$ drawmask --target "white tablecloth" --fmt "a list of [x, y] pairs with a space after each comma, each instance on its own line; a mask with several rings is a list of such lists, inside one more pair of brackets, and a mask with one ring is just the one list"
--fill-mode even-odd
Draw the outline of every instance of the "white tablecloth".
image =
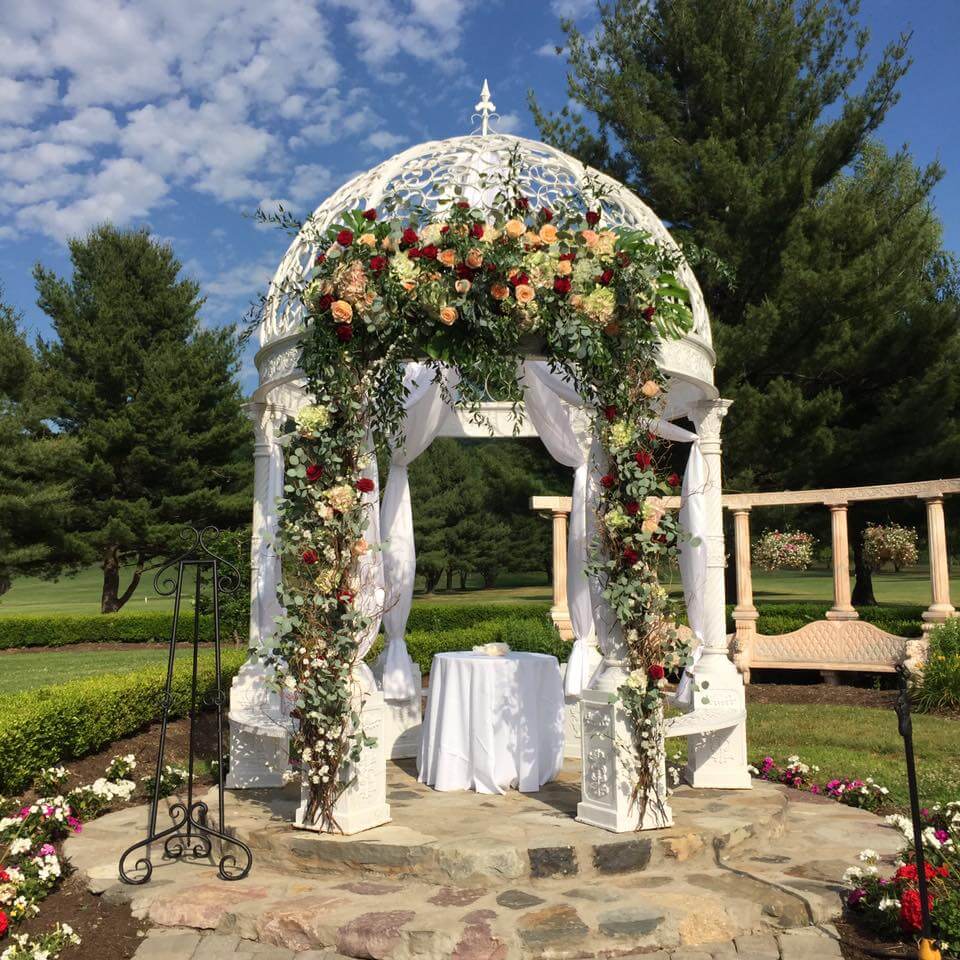
[[564, 696], [558, 662], [552, 655], [513, 652], [502, 658], [464, 652], [438, 654], [433, 659], [418, 760], [419, 780], [443, 791], [475, 789], [479, 793], [502, 793], [511, 786], [525, 792], [534, 792], [557, 775], [563, 763], [564, 733]]

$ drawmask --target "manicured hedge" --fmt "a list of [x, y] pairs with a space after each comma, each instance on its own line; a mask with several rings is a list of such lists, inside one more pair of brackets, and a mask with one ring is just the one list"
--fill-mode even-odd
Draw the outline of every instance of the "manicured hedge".
[[442, 603], [420, 603], [413, 606], [407, 624], [408, 631], [415, 632], [465, 629], [484, 622], [510, 620], [544, 620], [549, 616], [550, 605], [546, 603], [505, 602], [499, 603], [450, 604]]
[[[151, 611], [136, 613], [81, 615], [25, 615], [0, 617], [0, 649], [23, 647], [61, 646], [84, 643], [163, 642], [169, 640], [172, 618], [170, 611]], [[193, 613], [181, 613], [178, 631], [182, 637], [192, 637]], [[201, 636], [212, 636], [212, 616], [201, 616]]]
[[[823, 620], [830, 603], [809, 603], [757, 604], [760, 615], [757, 625], [758, 633], [772, 635], [794, 631], [806, 624], [818, 620]], [[911, 637], [921, 636], [921, 614], [925, 608], [918, 605], [878, 606], [858, 607], [859, 619], [873, 624], [885, 631], [898, 636]], [[728, 608], [728, 629], [733, 632], [732, 608]]]
[[[0, 698], [0, 793], [17, 791], [27, 786], [38, 771], [53, 764], [85, 756], [116, 740], [133, 734], [147, 724], [161, 719], [166, 665], [157, 665], [122, 674], [107, 674]], [[192, 663], [185, 659], [175, 666], [171, 716], [179, 717], [188, 713]], [[200, 658], [198, 689], [205, 698], [212, 694], [216, 687], [213, 655], [206, 652]], [[246, 650], [224, 649], [222, 658], [224, 687], [228, 686], [247, 656]]]

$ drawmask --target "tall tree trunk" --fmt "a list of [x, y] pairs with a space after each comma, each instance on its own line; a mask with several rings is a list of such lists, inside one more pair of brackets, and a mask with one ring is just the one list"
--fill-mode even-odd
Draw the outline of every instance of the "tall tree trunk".
[[454, 572], [451, 566], [446, 569], [446, 591], [452, 591], [453, 587], [453, 580]]
[[858, 517], [856, 521], [852, 526], [852, 541], [854, 560], [855, 583], [852, 590], [851, 601], [854, 606], [870, 606], [878, 604], [874, 592], [871, 569], [866, 563], [863, 545], [863, 534], [866, 524], [865, 519]]
[[425, 593], [429, 594], [433, 593], [437, 583], [438, 583], [440, 576], [440, 572], [434, 572], [432, 571], [424, 574], [425, 588]]
[[466, 569], [462, 569], [458, 571], [459, 579], [459, 589], [464, 592], [467, 588], [467, 577], [468, 575]]
[[498, 573], [498, 568], [489, 568], [482, 571], [484, 587], [486, 589], [491, 589], [495, 587]]
[[131, 597], [139, 584], [145, 563], [145, 558], [143, 554], [139, 554], [130, 582], [121, 595], [119, 591], [120, 583], [120, 562], [118, 545], [109, 545], [105, 550], [102, 566], [103, 572], [103, 585], [101, 599], [101, 612], [106, 614], [118, 612]]
[[10, 590], [12, 583], [12, 576], [8, 573], [0, 574], [0, 596], [4, 595]]

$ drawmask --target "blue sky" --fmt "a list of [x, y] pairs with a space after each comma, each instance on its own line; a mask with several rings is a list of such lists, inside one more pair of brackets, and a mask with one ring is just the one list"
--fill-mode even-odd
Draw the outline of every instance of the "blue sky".
[[[208, 299], [203, 318], [212, 325], [237, 320], [258, 289], [264, 288], [289, 240], [281, 232], [256, 226], [248, 216], [260, 204], [281, 200], [304, 215], [348, 177], [419, 141], [467, 133], [483, 77], [488, 77], [504, 131], [536, 136], [525, 94], [532, 87], [547, 107], [560, 107], [566, 100], [564, 61], [552, 52], [562, 37], [558, 17], [571, 15], [587, 30], [595, 19], [593, 0], [271, 0], [35, 0], [0, 0], [0, 281], [32, 333], [50, 334], [46, 319], [36, 306], [30, 270], [37, 260], [61, 272], [67, 269], [64, 240], [107, 218], [121, 225], [146, 225], [173, 245], [188, 273], [200, 281]], [[939, 159], [948, 171], [935, 196], [950, 248], [960, 251], [960, 94], [955, 45], [960, 32], [960, 4], [955, 0], [862, 0], [861, 21], [870, 28], [872, 57], [903, 30], [914, 30], [911, 50], [915, 63], [902, 86], [902, 96], [881, 133], [892, 149], [908, 142], [919, 163]], [[252, 370], [248, 361], [244, 381], [252, 387]]]

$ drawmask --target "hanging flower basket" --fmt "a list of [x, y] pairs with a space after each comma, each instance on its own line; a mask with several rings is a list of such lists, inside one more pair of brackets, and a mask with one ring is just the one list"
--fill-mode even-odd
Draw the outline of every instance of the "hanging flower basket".
[[864, 559], [871, 570], [878, 571], [887, 563], [891, 563], [895, 571], [899, 571], [904, 567], [917, 563], [918, 557], [917, 534], [915, 529], [894, 524], [888, 525], [868, 525], [863, 535]]
[[810, 534], [794, 530], [766, 530], [757, 541], [753, 549], [753, 559], [756, 564], [766, 571], [785, 570], [807, 570], [813, 562], [813, 550], [817, 540]]

